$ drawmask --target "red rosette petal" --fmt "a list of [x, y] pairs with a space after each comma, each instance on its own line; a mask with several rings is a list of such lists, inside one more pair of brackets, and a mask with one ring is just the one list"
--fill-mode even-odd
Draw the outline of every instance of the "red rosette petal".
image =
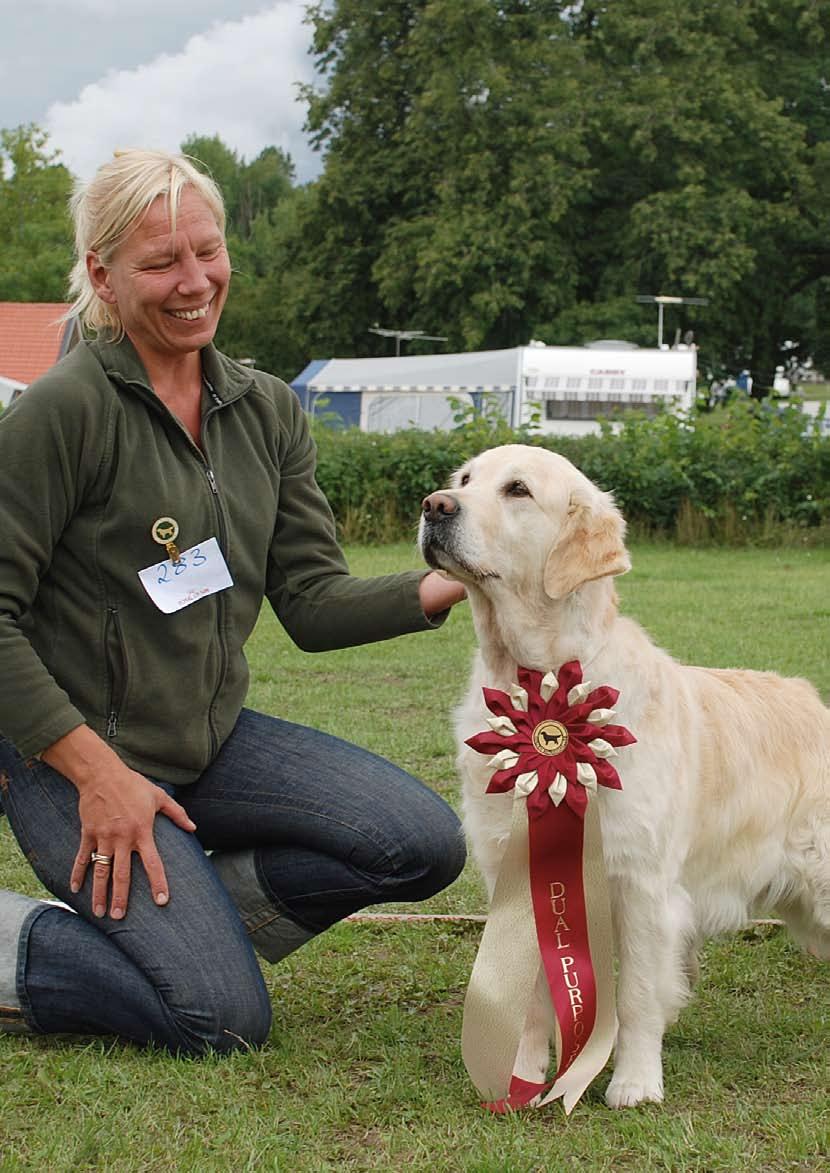
[[514, 705], [509, 695], [500, 690], [484, 687], [482, 688], [485, 703], [488, 709], [497, 716], [506, 716], [512, 718], [515, 716], [516, 712]]
[[588, 803], [588, 796], [586, 790], [582, 785], [574, 784], [569, 784], [565, 796], [565, 802], [574, 814], [581, 819], [585, 819], [584, 818]]
[[527, 742], [526, 738], [517, 734], [513, 734], [505, 736], [492, 731], [483, 731], [467, 739], [465, 743], [478, 752], [484, 754], [495, 754], [508, 747], [515, 752], [520, 752], [522, 748]]
[[552, 806], [552, 801], [546, 789], [540, 783], [527, 797], [527, 805], [528, 817], [531, 819], [537, 819], [545, 816], [550, 810]]
[[526, 690], [529, 696], [536, 696], [540, 695], [541, 683], [544, 674], [536, 670], [529, 669], [518, 666], [518, 682], [520, 686]]
[[500, 792], [512, 788], [517, 777], [522, 774], [528, 772], [531, 768], [522, 759], [513, 766], [507, 769], [496, 771], [492, 776], [486, 792]]
[[622, 784], [617, 769], [606, 760], [599, 760], [594, 765], [594, 769], [597, 776], [597, 781], [599, 785], [618, 790], [622, 790]]
[[637, 742], [637, 738], [625, 727], [617, 725], [607, 725], [599, 727], [595, 736], [602, 737], [612, 745], [616, 747], [629, 745]]
[[563, 664], [556, 674], [560, 689], [564, 689], [566, 695], [575, 686], [583, 682], [583, 672], [581, 664], [577, 659]]
[[612, 708], [619, 697], [619, 691], [608, 686], [600, 686], [589, 694], [585, 700], [574, 706], [567, 709], [568, 719], [577, 722], [584, 722], [592, 710], [600, 708]]

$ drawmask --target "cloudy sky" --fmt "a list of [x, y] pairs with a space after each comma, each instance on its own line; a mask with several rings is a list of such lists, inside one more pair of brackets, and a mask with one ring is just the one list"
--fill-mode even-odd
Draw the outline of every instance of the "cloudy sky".
[[305, 0], [0, 0], [0, 127], [9, 128], [33, 121], [49, 132], [51, 144], [74, 174], [86, 178], [119, 147], [142, 146], [176, 149], [190, 133], [216, 135], [248, 160], [266, 146], [277, 145], [292, 156], [300, 183], [318, 175], [321, 163], [303, 135], [304, 108], [297, 96], [297, 83], [316, 80], [309, 51], [312, 30], [304, 22]]

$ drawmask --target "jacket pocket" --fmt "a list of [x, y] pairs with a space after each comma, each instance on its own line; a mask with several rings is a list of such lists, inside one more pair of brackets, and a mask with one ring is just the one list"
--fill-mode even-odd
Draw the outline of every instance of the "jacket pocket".
[[120, 613], [117, 605], [108, 603], [105, 636], [105, 648], [108, 677], [107, 736], [111, 740], [117, 737], [119, 724], [124, 711], [129, 685], [129, 666], [124, 639]]

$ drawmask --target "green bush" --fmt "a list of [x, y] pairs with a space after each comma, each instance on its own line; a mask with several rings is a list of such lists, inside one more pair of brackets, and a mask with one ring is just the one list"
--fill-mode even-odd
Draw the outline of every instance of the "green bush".
[[694, 411], [687, 416], [664, 414], [651, 418], [631, 412], [617, 427], [605, 422], [599, 434], [580, 436], [542, 436], [530, 428], [514, 433], [498, 418], [460, 412], [458, 426], [449, 432], [406, 430], [386, 435], [315, 428], [319, 452], [318, 479], [333, 508], [345, 541], [376, 542], [414, 535], [422, 496], [446, 484], [450, 473], [473, 454], [504, 442], [528, 442], [561, 452], [604, 489], [612, 490], [634, 534], [666, 537], [689, 543], [719, 542], [740, 543], [789, 539], [822, 541], [830, 530], [830, 438], [808, 428], [808, 418], [794, 404], [781, 410], [745, 399], [711, 411]]

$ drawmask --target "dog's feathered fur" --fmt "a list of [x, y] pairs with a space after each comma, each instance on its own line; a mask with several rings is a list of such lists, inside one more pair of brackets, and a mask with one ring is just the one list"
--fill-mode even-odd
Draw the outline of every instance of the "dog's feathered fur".
[[[619, 971], [617, 1002], [619, 1023], [614, 1072], [605, 1098], [615, 1107], [662, 1100], [661, 1036], [687, 999], [696, 970], [696, 951], [703, 937], [742, 926], [754, 914], [776, 910], [797, 940], [818, 957], [830, 960], [830, 713], [808, 682], [767, 673], [682, 666], [654, 645], [639, 624], [619, 615], [613, 577], [630, 569], [622, 517], [611, 499], [562, 457], [540, 448], [510, 444], [478, 455], [455, 475], [449, 489], [425, 499], [420, 538], [426, 561], [466, 583], [479, 644], [469, 691], [456, 716], [465, 823], [473, 854], [492, 893], [508, 834], [513, 794], [484, 796], [489, 777], [485, 759], [464, 745], [464, 739], [487, 727], [481, 685], [505, 689], [516, 679], [516, 665], [547, 671], [575, 658], [583, 664], [585, 679], [620, 689], [616, 719], [639, 739], [616, 760], [623, 784], [622, 792], [600, 789], [598, 799], [612, 900]], [[552, 1024], [542, 987], [520, 1052], [518, 1075], [541, 1082]]]

